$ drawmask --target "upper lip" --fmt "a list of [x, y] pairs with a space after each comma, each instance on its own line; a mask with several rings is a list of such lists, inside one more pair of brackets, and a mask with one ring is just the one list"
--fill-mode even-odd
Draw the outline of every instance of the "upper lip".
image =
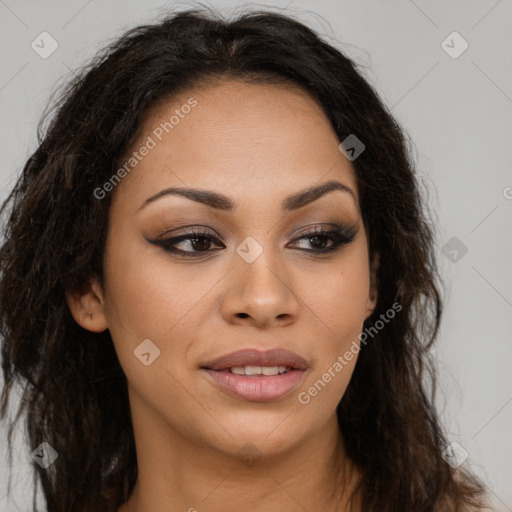
[[233, 367], [256, 366], [265, 366], [269, 367], [278, 366], [285, 366], [300, 370], [306, 370], [308, 367], [307, 361], [302, 357], [295, 353], [285, 349], [280, 348], [264, 351], [260, 351], [253, 349], [245, 349], [229, 353], [213, 360], [206, 362], [201, 367], [214, 370], [222, 370]]

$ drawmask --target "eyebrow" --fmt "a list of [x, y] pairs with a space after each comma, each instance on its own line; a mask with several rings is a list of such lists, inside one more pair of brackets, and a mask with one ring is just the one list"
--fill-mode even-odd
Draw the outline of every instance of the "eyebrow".
[[[159, 192], [145, 200], [139, 209], [140, 210], [150, 203], [168, 195], [178, 195], [206, 205], [216, 209], [230, 212], [236, 209], [236, 203], [226, 196], [219, 193], [202, 189], [198, 189], [181, 187], [170, 187]], [[329, 181], [322, 184], [302, 190], [289, 196], [282, 201], [282, 210], [287, 212], [299, 209], [309, 204], [330, 192], [335, 191], [340, 191], [350, 193], [357, 205], [357, 200], [355, 195], [351, 188], [337, 181]]]

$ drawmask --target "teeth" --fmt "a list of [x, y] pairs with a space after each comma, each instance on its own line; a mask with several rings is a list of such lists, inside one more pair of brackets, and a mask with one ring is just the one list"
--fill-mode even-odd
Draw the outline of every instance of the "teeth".
[[233, 374], [250, 376], [259, 375], [272, 376], [280, 374], [286, 371], [286, 366], [275, 366], [271, 367], [263, 366], [246, 366], [244, 367], [233, 367], [229, 369]]

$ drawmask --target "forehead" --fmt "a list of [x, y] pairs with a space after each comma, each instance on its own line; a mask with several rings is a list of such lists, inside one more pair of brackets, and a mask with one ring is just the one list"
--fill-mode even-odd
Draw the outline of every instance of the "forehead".
[[285, 195], [301, 188], [337, 178], [352, 188], [357, 196], [357, 183], [352, 165], [338, 150], [339, 141], [331, 125], [320, 106], [308, 92], [295, 84], [255, 83], [236, 81], [222, 81], [211, 84], [201, 84], [160, 102], [148, 112], [142, 124], [139, 139], [130, 150], [135, 151], [151, 139], [151, 149], [122, 184], [126, 192], [149, 195], [168, 185], [191, 186], [229, 190], [232, 195], [268, 190]]

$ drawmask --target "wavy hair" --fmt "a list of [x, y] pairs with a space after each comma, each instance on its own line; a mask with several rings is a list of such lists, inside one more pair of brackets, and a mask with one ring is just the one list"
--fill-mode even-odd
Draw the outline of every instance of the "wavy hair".
[[[34, 463], [34, 500], [40, 482], [48, 512], [113, 512], [128, 499], [137, 477], [137, 465], [126, 378], [118, 361], [109, 331], [94, 333], [81, 328], [71, 317], [66, 301], [66, 292], [86, 288], [92, 275], [102, 280], [110, 195], [99, 201], [93, 192], [112, 176], [138, 135], [145, 116], [158, 102], [199, 83], [222, 79], [295, 83], [309, 92], [326, 115], [340, 141], [354, 133], [367, 148], [354, 162], [363, 220], [368, 234], [370, 258], [379, 253], [377, 306], [364, 327], [372, 326], [396, 301], [403, 309], [361, 350], [349, 385], [336, 410], [348, 457], [361, 471], [361, 479], [352, 497], [359, 497], [363, 512], [451, 512], [482, 509], [485, 500], [484, 485], [466, 468], [452, 469], [441, 456], [447, 443], [434, 404], [436, 373], [428, 352], [437, 337], [442, 313], [442, 286], [435, 259], [435, 234], [415, 172], [410, 140], [364, 77], [360, 65], [302, 23], [284, 14], [262, 10], [245, 12], [229, 20], [204, 7], [168, 13], [158, 22], [133, 28], [102, 50], [64, 87], [38, 126], [38, 145], [24, 165], [18, 181], [0, 210], [6, 229], [0, 252], [0, 327], [4, 384], [1, 397], [1, 417], [5, 419], [14, 384], [21, 384], [22, 392], [15, 422], [23, 415], [31, 450], [46, 440], [60, 455], [47, 470]], [[9, 447], [13, 427], [8, 428]]]

